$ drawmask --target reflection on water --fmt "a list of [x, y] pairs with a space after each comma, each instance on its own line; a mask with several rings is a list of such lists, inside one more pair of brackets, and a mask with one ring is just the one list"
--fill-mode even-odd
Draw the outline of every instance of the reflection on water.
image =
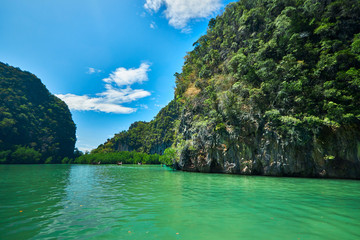
[[360, 239], [359, 231], [360, 227], [360, 182], [348, 180], [303, 179], [258, 177], [177, 172], [160, 166], [70, 165], [14, 165], [0, 167], [0, 239], [100, 239], [287, 239]]

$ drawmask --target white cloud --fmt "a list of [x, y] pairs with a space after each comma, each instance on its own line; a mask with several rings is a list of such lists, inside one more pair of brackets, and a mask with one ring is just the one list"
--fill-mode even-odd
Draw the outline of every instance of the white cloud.
[[125, 103], [129, 103], [151, 95], [151, 93], [142, 89], [133, 89], [129, 86], [135, 83], [141, 83], [148, 80], [147, 72], [149, 71], [150, 64], [142, 63], [138, 69], [130, 68], [132, 69], [119, 68], [107, 78], [102, 80], [107, 83], [105, 85], [106, 91], [96, 94], [96, 97], [91, 97], [87, 95], [63, 94], [55, 95], [64, 101], [65, 101], [71, 110], [88, 111], [99, 111], [109, 113], [115, 113], [128, 114], [136, 111], [136, 108], [125, 107], [120, 104]]
[[99, 97], [95, 98], [97, 97], [92, 98], [86, 95], [78, 96], [80, 95], [68, 94], [57, 94], [59, 95], [55, 95], [64, 101], [65, 101], [71, 110], [86, 111], [99, 111], [109, 113], [118, 113], [127, 114], [136, 111], [136, 109], [127, 107], [124, 107], [109, 99]]
[[164, 2], [164, 0], [146, 0], [146, 3], [144, 5], [145, 9], [153, 10], [153, 11], [157, 12], [160, 8], [161, 6]]
[[165, 8], [164, 12], [165, 16], [169, 21], [169, 24], [177, 29], [181, 29], [186, 32], [190, 30], [190, 28], [186, 26], [191, 19], [206, 18], [210, 16], [220, 9], [222, 0], [146, 0], [146, 3], [144, 4], [144, 8], [151, 12], [158, 12], [164, 4]]
[[89, 67], [87, 73], [89, 74], [100, 73], [101, 71], [101, 70]]
[[112, 72], [108, 78], [102, 80], [108, 83], [115, 82], [118, 86], [131, 85], [135, 83], [141, 83], [148, 80], [147, 72], [150, 70], [150, 65], [147, 63], [142, 63], [139, 68], [135, 69], [136, 68], [126, 69], [122, 67], [121, 68], [117, 68], [114, 72]]
[[146, 91], [142, 89], [132, 89], [128, 86], [124, 89], [115, 88], [108, 84], [106, 86], [107, 90], [105, 92], [97, 94], [97, 95], [102, 97], [106, 99], [110, 99], [111, 101], [112, 102], [117, 103], [121, 103], [132, 102], [137, 100], [151, 95], [150, 92]]

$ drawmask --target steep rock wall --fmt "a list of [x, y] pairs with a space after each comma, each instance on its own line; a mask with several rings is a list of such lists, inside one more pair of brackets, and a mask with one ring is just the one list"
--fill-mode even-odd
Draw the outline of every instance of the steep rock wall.
[[[328, 127], [323, 127], [304, 139], [297, 139], [293, 136], [285, 136], [273, 129], [267, 124], [253, 120], [242, 126], [229, 126], [217, 132], [212, 125], [198, 129], [196, 135], [188, 129], [193, 129], [191, 121], [184, 120], [181, 128], [188, 144], [182, 148], [179, 160], [176, 164], [177, 169], [186, 171], [226, 173], [250, 175], [285, 176], [309, 177], [351, 178], [360, 179], [360, 126], [353, 125], [345, 126], [335, 129]], [[188, 113], [186, 118], [191, 119]], [[303, 128], [298, 131], [307, 131]]]

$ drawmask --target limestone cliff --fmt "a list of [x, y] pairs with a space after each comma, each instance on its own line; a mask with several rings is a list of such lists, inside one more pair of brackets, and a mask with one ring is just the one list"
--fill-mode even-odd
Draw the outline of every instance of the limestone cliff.
[[194, 44], [195, 49], [187, 55], [182, 74], [177, 74], [176, 98], [184, 105], [174, 145], [178, 153], [178, 158], [175, 164], [178, 169], [189, 171], [268, 175], [275, 176], [326, 177], [360, 178], [360, 113], [357, 105], [360, 101], [360, 56], [360, 42], [359, 38], [360, 26], [360, 1], [248, 1], [244, 0], [228, 6], [224, 14], [210, 21], [207, 33]]
[[[176, 73], [175, 101], [178, 109], [172, 124], [168, 124], [163, 130], [174, 135], [169, 142], [177, 154], [173, 164], [179, 169], [189, 171], [268, 175], [277, 176], [360, 178], [360, 78], [360, 2], [356, 0], [243, 0], [228, 5], [222, 15], [210, 20], [207, 32], [194, 43], [194, 50], [186, 54], [182, 73]], [[140, 141], [137, 149], [141, 151], [148, 148]], [[134, 136], [133, 142], [144, 136]]]
[[343, 126], [335, 129], [330, 127], [322, 127], [316, 130], [316, 133], [308, 133], [307, 139], [296, 139], [296, 136], [286, 135], [271, 127], [271, 123], [258, 119], [253, 119], [245, 123], [240, 121], [238, 125], [228, 125], [222, 129], [215, 130], [213, 125], [195, 126], [188, 115], [182, 118], [181, 132], [186, 136], [180, 151], [179, 159], [176, 163], [176, 168], [187, 171], [229, 173], [235, 174], [279, 176], [314, 177], [360, 178], [360, 130], [359, 125], [353, 125]]

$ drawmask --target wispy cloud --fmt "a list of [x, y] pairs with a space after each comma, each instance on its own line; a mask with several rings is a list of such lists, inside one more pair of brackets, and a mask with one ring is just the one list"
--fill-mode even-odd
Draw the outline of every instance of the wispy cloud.
[[87, 73], [89, 74], [100, 73], [101, 71], [101, 70], [89, 67]]
[[144, 104], [140, 104], [139, 107], [141, 107], [143, 109], [148, 109], [149, 108], [148, 105]]
[[90, 152], [91, 150], [96, 148], [96, 146], [92, 146], [85, 144], [79, 144], [77, 147], [79, 150], [85, 153], [86, 152]]
[[161, 108], [165, 107], [165, 105], [159, 104], [154, 104], [155, 107]]
[[90, 97], [89, 95], [61, 94], [55, 95], [64, 101], [65, 101], [71, 110], [88, 111], [99, 111], [109, 113], [116, 113], [127, 114], [136, 111], [136, 108], [125, 107], [120, 104], [125, 103], [129, 103], [151, 95], [151, 93], [142, 89], [132, 89], [130, 86], [135, 83], [142, 83], [148, 80], [147, 72], [150, 71], [150, 65], [146, 63], [142, 63], [139, 68], [130, 68], [132, 69], [119, 68], [110, 74], [108, 78], [102, 79], [105, 83], [105, 90], [94, 97]]
[[147, 10], [151, 12], [158, 12], [163, 5], [165, 8], [164, 13], [166, 18], [169, 20], [169, 24], [174, 27], [178, 29], [182, 29], [183, 32], [187, 32], [191, 30], [187, 25], [190, 20], [195, 19], [202, 18], [206, 18], [210, 16], [219, 10], [222, 5], [220, 0], [147, 0], [143, 7]]
[[155, 22], [153, 20], [150, 24], [150, 28], [155, 29], [157, 26]]

